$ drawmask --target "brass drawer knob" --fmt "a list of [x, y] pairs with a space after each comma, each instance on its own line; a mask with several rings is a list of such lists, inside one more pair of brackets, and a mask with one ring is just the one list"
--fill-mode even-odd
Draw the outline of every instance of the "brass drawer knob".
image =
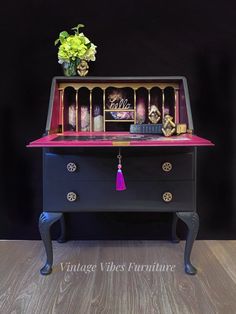
[[69, 202], [73, 202], [77, 200], [77, 194], [74, 192], [70, 192], [66, 194], [68, 195], [66, 197]]
[[70, 172], [75, 172], [77, 169], [77, 165], [75, 163], [71, 162], [70, 161], [67, 165], [67, 170]]
[[172, 164], [169, 162], [164, 162], [162, 165], [162, 170], [165, 172], [170, 172], [172, 169]]
[[163, 192], [162, 198], [164, 202], [168, 202], [167, 203], [172, 201], [173, 197], [172, 193], [170, 192], [165, 192], [164, 194]]

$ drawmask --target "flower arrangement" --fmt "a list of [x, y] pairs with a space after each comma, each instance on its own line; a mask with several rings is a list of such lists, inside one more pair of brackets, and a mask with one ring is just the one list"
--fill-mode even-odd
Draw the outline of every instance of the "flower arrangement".
[[95, 61], [96, 47], [84, 34], [79, 32], [80, 27], [81, 28], [85, 26], [82, 23], [77, 26], [72, 28], [75, 34], [71, 35], [66, 31], [60, 32], [59, 37], [55, 42], [55, 46], [60, 43], [58, 50], [58, 62], [63, 65], [65, 75], [69, 76], [76, 75], [76, 70], [82, 76], [86, 75], [88, 71], [88, 66], [87, 62], [91, 61]]

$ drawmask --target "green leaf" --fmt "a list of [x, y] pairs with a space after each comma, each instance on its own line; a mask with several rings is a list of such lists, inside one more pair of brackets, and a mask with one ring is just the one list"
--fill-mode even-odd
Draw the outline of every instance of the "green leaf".
[[68, 36], [69, 38], [69, 35], [67, 31], [62, 31], [61, 33], [60, 31], [59, 38], [60, 42], [63, 43]]
[[55, 40], [54, 45], [57, 45], [59, 43], [60, 39], [58, 38], [59, 39]]
[[67, 31], [63, 31], [61, 32], [60, 32], [59, 36], [62, 37], [66, 38], [66, 37], [70, 36], [69, 35]]
[[86, 47], [89, 49], [91, 47], [91, 43], [90, 41], [87, 45], [86, 43]]
[[79, 28], [86, 27], [82, 24], [79, 24], [75, 27], [71, 28], [72, 31], [73, 29], [78, 36], [79, 33]]

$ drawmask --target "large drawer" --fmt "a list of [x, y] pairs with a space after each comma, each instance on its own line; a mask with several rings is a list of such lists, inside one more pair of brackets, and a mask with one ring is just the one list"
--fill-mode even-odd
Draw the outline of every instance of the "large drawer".
[[[127, 181], [127, 190], [123, 191], [115, 191], [115, 181], [78, 181], [74, 180], [70, 182], [59, 181], [53, 184], [51, 180], [47, 180], [44, 185], [44, 211], [65, 211], [69, 212], [96, 211], [160, 211], [164, 212], [177, 211], [191, 211], [195, 210], [195, 196], [194, 181], [138, 181]], [[172, 200], [168, 202], [163, 200], [164, 193], [172, 193]], [[165, 194], [165, 196], [170, 196], [170, 194]]]
[[[109, 181], [115, 179], [117, 167], [117, 161], [116, 154], [113, 155], [109, 154], [95, 154], [97, 153], [83, 155], [67, 154], [45, 153], [44, 158], [44, 180], [54, 178], [55, 182], [59, 180], [75, 180]], [[165, 154], [156, 152], [155, 154], [140, 154], [126, 155], [124, 154], [122, 162], [124, 175], [127, 180], [141, 181], [178, 180], [194, 180], [194, 153], [187, 153]]]

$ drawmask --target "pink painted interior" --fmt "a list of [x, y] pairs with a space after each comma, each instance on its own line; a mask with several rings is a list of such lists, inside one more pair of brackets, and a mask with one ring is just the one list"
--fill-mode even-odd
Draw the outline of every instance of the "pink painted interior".
[[53, 105], [52, 115], [50, 129], [52, 130], [56, 130], [58, 129], [58, 125], [61, 124], [60, 117], [60, 94], [58, 88], [56, 87], [54, 92]]
[[[128, 139], [126, 141], [122, 139], [120, 143], [110, 140], [89, 139], [87, 140], [68, 140], [52, 141], [58, 136], [81, 136], [79, 135], [87, 136], [91, 135], [96, 136], [106, 135], [117, 136], [127, 136], [131, 134], [128, 132], [78, 132], [66, 131], [66, 124], [68, 124], [68, 119], [64, 116], [65, 133], [54, 133], [58, 128], [61, 123], [61, 104], [60, 93], [58, 89], [58, 84], [55, 84], [55, 89], [53, 92], [53, 104], [51, 121], [50, 126], [50, 130], [53, 134], [43, 137], [29, 143], [28, 147], [107, 147], [116, 145], [117, 146], [126, 146], [128, 141], [129, 146], [151, 146], [155, 147], [172, 146], [210, 146], [215, 145], [208, 140], [199, 137], [195, 135], [187, 134], [180, 135], [178, 136], [166, 137], [158, 135], [155, 140], [146, 139], [142, 141], [133, 139], [132, 140]], [[180, 82], [179, 89], [180, 87], [176, 105], [180, 123], [188, 123], [188, 119], [183, 84]], [[68, 116], [68, 104], [66, 98], [66, 91], [65, 93], [65, 115]], [[151, 135], [149, 136], [155, 137], [155, 135]], [[120, 141], [118, 137], [116, 141]]]
[[[52, 134], [41, 138], [34, 141], [30, 143], [27, 147], [105, 147], [114, 146], [113, 141], [109, 140], [105, 141], [97, 140], [93, 139], [85, 141], [77, 141], [79, 140], [71, 141], [52, 141], [58, 136], [77, 136], [82, 135], [86, 136], [91, 135], [95, 136], [96, 135], [120, 135], [122, 136], [131, 134], [128, 132], [63, 132], [65, 133]], [[137, 141], [133, 140], [129, 141], [129, 146], [151, 146], [155, 147], [172, 146], [213, 146], [214, 144], [207, 139], [201, 138], [195, 135], [187, 134], [183, 134], [183, 135], [168, 137], [161, 136], [161, 141], [159, 135], [156, 141]], [[123, 140], [118, 146], [127, 146], [124, 144], [122, 145]]]
[[[58, 89], [58, 84], [55, 84], [55, 88], [53, 98], [53, 104], [51, 122], [50, 126], [50, 130], [58, 130], [58, 128], [61, 124], [62, 119], [61, 116], [61, 104], [60, 93]], [[188, 124], [188, 122], [186, 106], [183, 88], [182, 84], [180, 82], [180, 91], [178, 95], [176, 103], [177, 115], [177, 122], [184, 123]], [[65, 91], [64, 99], [65, 103], [64, 104], [64, 126], [66, 131], [66, 126], [68, 122], [67, 111], [68, 111], [68, 107], [66, 93]], [[161, 110], [161, 108], [158, 109]]]

